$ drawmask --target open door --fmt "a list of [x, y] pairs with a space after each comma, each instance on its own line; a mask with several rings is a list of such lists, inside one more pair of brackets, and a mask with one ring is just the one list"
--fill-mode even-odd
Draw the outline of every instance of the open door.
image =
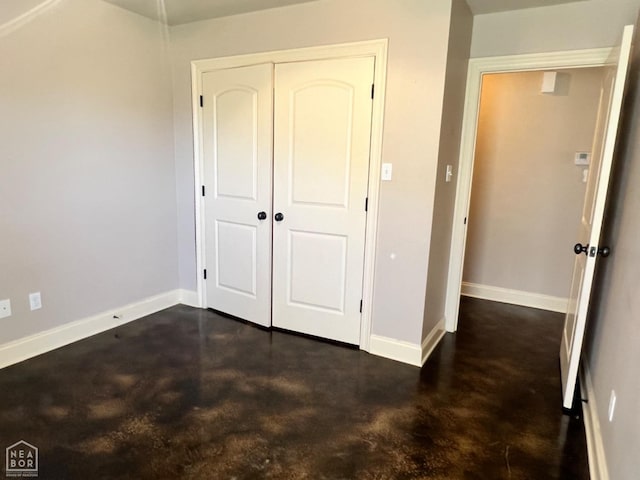
[[564, 408], [569, 410], [572, 406], [592, 288], [596, 262], [599, 256], [608, 256], [608, 249], [600, 245], [601, 231], [620, 119], [634, 33], [634, 26], [628, 26], [624, 28], [621, 46], [612, 53], [607, 66], [602, 88], [598, 118], [594, 140], [593, 152], [580, 227], [578, 242], [574, 249], [576, 256], [572, 283], [560, 350], [560, 358]]

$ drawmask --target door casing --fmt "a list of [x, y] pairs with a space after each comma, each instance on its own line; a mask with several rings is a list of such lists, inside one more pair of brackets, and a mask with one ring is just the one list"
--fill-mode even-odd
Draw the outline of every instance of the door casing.
[[363, 302], [359, 348], [368, 352], [370, 347], [374, 278], [379, 200], [380, 169], [382, 161], [382, 144], [387, 63], [388, 38], [370, 41], [286, 50], [191, 61], [194, 162], [194, 184], [196, 243], [196, 261], [198, 306], [206, 309], [206, 283], [202, 275], [206, 265], [205, 248], [205, 207], [202, 194], [204, 163], [202, 129], [203, 125], [200, 104], [200, 97], [202, 90], [202, 74], [216, 70], [241, 67], [265, 63], [286, 63], [304, 61], [368, 56], [375, 58], [374, 82], [375, 88], [372, 111], [370, 158], [369, 164], [368, 209], [366, 224], [363, 283]]
[[467, 225], [464, 220], [468, 217], [475, 152], [482, 81], [483, 74], [532, 71], [552, 69], [601, 67], [607, 64], [612, 48], [596, 49], [491, 57], [472, 59], [469, 62], [458, 173], [448, 276], [445, 304], [445, 327], [449, 333], [457, 330], [465, 249], [466, 245]]

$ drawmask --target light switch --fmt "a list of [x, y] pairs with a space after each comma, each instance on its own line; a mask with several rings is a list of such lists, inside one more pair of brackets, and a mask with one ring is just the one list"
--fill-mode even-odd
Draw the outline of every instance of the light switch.
[[390, 163], [383, 163], [382, 165], [381, 176], [381, 180], [384, 181], [391, 181], [392, 179], [392, 164]]
[[451, 182], [453, 176], [453, 172], [452, 165], [447, 165], [446, 167], [445, 182]]
[[31, 311], [41, 309], [42, 307], [41, 295], [40, 292], [37, 292], [29, 294], [29, 302]]

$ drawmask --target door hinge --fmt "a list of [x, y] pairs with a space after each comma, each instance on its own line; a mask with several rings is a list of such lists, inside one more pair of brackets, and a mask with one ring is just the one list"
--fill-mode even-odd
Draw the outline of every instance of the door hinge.
[[360, 300], [360, 306], [359, 310], [361, 314], [362, 312], [363, 304], [363, 300]]
[[375, 84], [372, 84], [371, 89], [371, 99], [374, 99], [375, 88]]
[[203, 276], [206, 281], [207, 278], [207, 269], [204, 269], [203, 272]]
[[201, 94], [199, 98], [200, 106], [201, 107], [203, 107], [203, 97]]
[[464, 220], [464, 225], [468, 224], [467, 223], [467, 217], [465, 217]]
[[205, 187], [206, 186], [202, 185], [202, 196], [204, 197], [206, 195], [205, 191]]
[[365, 200], [365, 212], [369, 211], [368, 210], [368, 197], [366, 197]]

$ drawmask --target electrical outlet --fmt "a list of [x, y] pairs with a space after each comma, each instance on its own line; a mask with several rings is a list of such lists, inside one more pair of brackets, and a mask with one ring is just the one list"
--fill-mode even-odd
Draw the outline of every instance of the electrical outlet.
[[614, 389], [611, 392], [609, 406], [608, 412], [608, 416], [609, 422], [612, 422], [614, 417], [615, 410], [617, 397]]
[[40, 292], [37, 292], [29, 294], [29, 302], [31, 311], [37, 310], [42, 308], [41, 296]]
[[11, 316], [12, 312], [11, 311], [11, 306], [10, 299], [6, 299], [4, 300], [0, 300], [0, 318], [5, 318]]

